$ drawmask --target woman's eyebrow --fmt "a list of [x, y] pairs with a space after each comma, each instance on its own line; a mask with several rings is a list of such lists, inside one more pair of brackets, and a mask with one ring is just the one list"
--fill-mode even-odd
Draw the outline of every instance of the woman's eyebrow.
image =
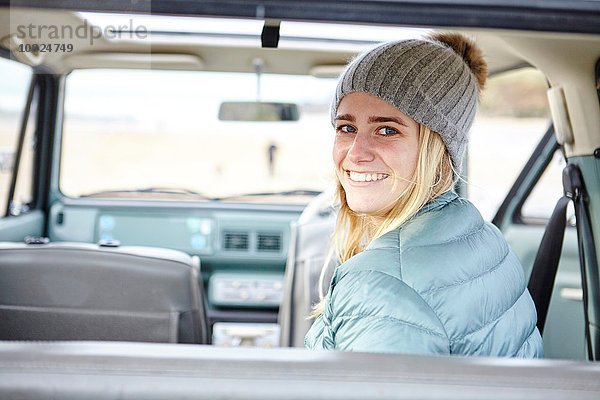
[[409, 125], [401, 119], [396, 117], [379, 117], [371, 116], [373, 117], [369, 117], [369, 123], [377, 123], [394, 122], [400, 125], [404, 126], [409, 127]]
[[356, 121], [354, 117], [350, 114], [343, 114], [335, 117], [335, 120], [343, 120], [347, 121], [354, 122]]

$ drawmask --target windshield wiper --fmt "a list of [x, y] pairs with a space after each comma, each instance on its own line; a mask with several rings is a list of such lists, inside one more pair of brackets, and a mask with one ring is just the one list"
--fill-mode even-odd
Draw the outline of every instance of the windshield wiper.
[[294, 190], [266, 192], [246, 193], [227, 196], [216, 198], [219, 200], [226, 200], [236, 198], [251, 197], [274, 196], [316, 196], [322, 193], [322, 191], [309, 190], [303, 189], [297, 189]]
[[186, 196], [198, 198], [205, 200], [218, 200], [218, 199], [204, 195], [204, 194], [187, 189], [179, 188], [162, 188], [150, 187], [148, 188], [132, 189], [118, 190], [120, 189], [112, 190], [106, 190], [84, 194], [79, 196], [81, 198], [87, 198], [102, 197], [110, 195], [118, 195], [116, 196], [127, 194], [159, 194], [179, 196]]

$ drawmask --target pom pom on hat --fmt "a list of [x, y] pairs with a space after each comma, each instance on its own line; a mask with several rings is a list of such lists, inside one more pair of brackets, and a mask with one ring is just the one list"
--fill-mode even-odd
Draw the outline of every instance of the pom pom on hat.
[[487, 78], [488, 69], [487, 64], [479, 47], [478, 48], [473, 40], [461, 34], [455, 33], [436, 32], [429, 35], [428, 38], [437, 41], [446, 45], [453, 49], [456, 53], [462, 57], [464, 61], [469, 67], [471, 71], [477, 79], [479, 91], [480, 92], [484, 89]]

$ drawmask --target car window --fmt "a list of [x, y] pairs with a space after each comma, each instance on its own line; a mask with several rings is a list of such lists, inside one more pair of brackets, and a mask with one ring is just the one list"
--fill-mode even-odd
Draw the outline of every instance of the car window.
[[[467, 196], [480, 210], [485, 219], [491, 220], [534, 149], [545, 133], [549, 123], [549, 110], [546, 96], [547, 84], [543, 74], [532, 68], [525, 68], [490, 77], [481, 96], [480, 108], [471, 131], [467, 164]], [[539, 207], [552, 209], [556, 199], [542, 199]]]
[[[12, 60], [0, 58], [0, 99], [0, 215], [6, 215], [8, 203], [8, 199], [11, 183], [15, 169], [15, 160], [22, 120], [26, 105], [27, 97], [32, 75], [31, 68]], [[31, 183], [33, 155], [32, 149], [33, 143], [32, 137], [34, 128], [32, 123], [28, 123], [28, 137], [24, 143], [24, 152], [21, 161], [19, 176], [15, 192], [15, 199], [18, 204], [28, 203], [32, 198]], [[31, 105], [30, 122], [35, 114], [35, 105]]]
[[[554, 208], [559, 198], [563, 196], [562, 176], [562, 172], [566, 164], [562, 151], [557, 150], [554, 154], [552, 159], [535, 185], [521, 208], [521, 216], [523, 221], [533, 221], [546, 222], [551, 216]], [[572, 204], [570, 202], [568, 214], [570, 219], [574, 218], [574, 212]]]
[[[91, 195], [114, 198], [115, 194], [102, 191], [127, 191], [118, 197], [138, 197], [140, 189], [146, 198], [160, 199], [168, 191], [196, 192], [211, 198], [250, 193], [301, 190], [320, 191], [332, 185], [331, 147], [333, 136], [328, 111], [336, 79], [300, 76], [261, 74], [260, 79], [253, 73], [230, 73], [195, 71], [122, 70], [79, 70], [71, 73], [67, 79], [60, 178], [60, 189], [65, 196], [76, 197]], [[259, 122], [251, 121], [221, 121], [218, 117], [220, 104], [225, 101], [254, 101], [295, 103], [299, 107], [300, 117], [298, 121]], [[273, 197], [270, 201], [284, 201]], [[298, 200], [308, 202], [310, 198]]]

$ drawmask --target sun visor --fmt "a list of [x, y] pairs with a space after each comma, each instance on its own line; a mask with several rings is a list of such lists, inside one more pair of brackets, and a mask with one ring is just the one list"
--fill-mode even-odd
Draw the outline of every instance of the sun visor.
[[174, 69], [197, 70], [202, 69], [204, 64], [202, 59], [196, 55], [186, 54], [154, 53], [110, 53], [101, 53], [79, 54], [71, 56], [65, 59], [64, 63], [69, 69], [92, 68], [126, 68], [159, 69]]

